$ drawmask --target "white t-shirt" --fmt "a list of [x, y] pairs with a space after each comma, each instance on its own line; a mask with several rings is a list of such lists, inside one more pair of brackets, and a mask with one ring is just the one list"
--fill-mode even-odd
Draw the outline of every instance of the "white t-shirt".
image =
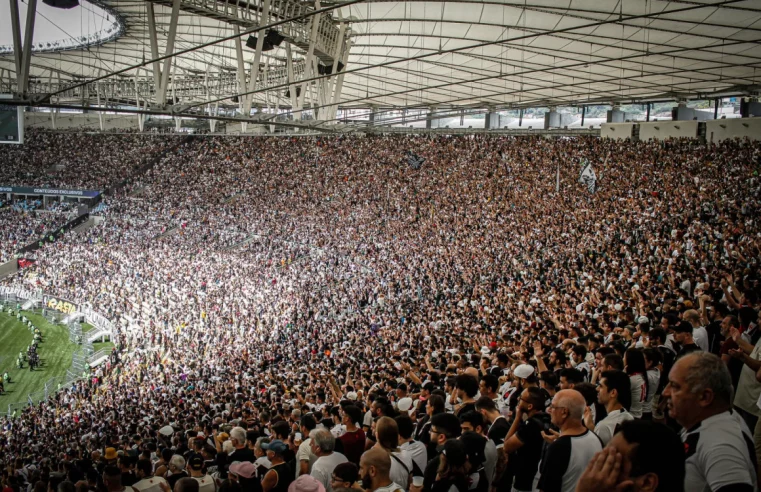
[[405, 443], [400, 446], [400, 450], [408, 452], [414, 462], [422, 472], [424, 472], [427, 464], [427, 450], [424, 444], [415, 440]]
[[693, 329], [693, 335], [694, 343], [700, 347], [700, 349], [707, 352], [709, 349], [708, 335], [705, 327], [699, 327]]
[[329, 455], [319, 457], [312, 466], [310, 475], [323, 484], [327, 492], [332, 492], [331, 481], [333, 471], [339, 464], [347, 462], [348, 460], [342, 453], [334, 452]]
[[199, 492], [216, 492], [217, 488], [214, 479], [208, 475], [205, 475], [201, 477], [193, 477], [199, 484]]
[[308, 438], [300, 445], [296, 454], [296, 465], [295, 476], [297, 477], [301, 475], [300, 470], [301, 462], [308, 460], [309, 462], [309, 466], [307, 472], [309, 474], [315, 461], [317, 460], [317, 456], [312, 453], [310, 446], [311, 442], [311, 438]]
[[145, 478], [139, 481], [133, 485], [134, 489], [140, 492], [162, 492], [160, 483], [168, 484], [164, 478], [160, 477], [152, 476], [154, 477]]
[[615, 433], [616, 427], [623, 422], [635, 419], [629, 412], [622, 408], [622, 409], [609, 413], [606, 417], [596, 424], [594, 431], [603, 443], [603, 446], [607, 445], [610, 441]]
[[391, 458], [391, 469], [388, 477], [394, 482], [403, 484], [402, 489], [407, 491], [407, 485], [413, 469], [413, 460], [411, 454], [406, 451], [402, 450], [399, 452], [394, 452]]

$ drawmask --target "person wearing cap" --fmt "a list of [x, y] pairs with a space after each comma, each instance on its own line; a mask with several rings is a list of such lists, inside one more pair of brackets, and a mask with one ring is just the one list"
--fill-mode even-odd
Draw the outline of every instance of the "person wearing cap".
[[162, 488], [161, 484], [164, 483], [168, 488], [168, 483], [164, 478], [155, 476], [153, 474], [153, 465], [149, 459], [141, 459], [137, 461], [136, 470], [138, 480], [132, 487], [135, 492], [161, 492]]
[[692, 352], [701, 351], [700, 347], [694, 342], [693, 335], [693, 326], [688, 321], [682, 320], [674, 325], [673, 328], [674, 337], [675, 341], [679, 343], [679, 348], [677, 358], [678, 359]]
[[192, 454], [187, 461], [187, 470], [189, 473], [191, 478], [195, 479], [199, 485], [199, 492], [216, 492], [217, 487], [214, 479], [204, 472], [204, 458], [199, 454]]
[[489, 440], [479, 433], [469, 431], [463, 433], [458, 440], [462, 442], [466, 451], [468, 477], [469, 489], [475, 491], [486, 492], [491, 485], [487, 476], [484, 464], [486, 460], [486, 447]]
[[335, 451], [336, 438], [326, 429], [314, 429], [310, 434], [312, 452], [318, 457], [311, 469], [310, 475], [319, 481], [324, 487], [327, 492], [332, 492], [331, 479], [334, 468], [339, 465], [348, 461], [344, 455]]
[[284, 460], [284, 454], [289, 447], [282, 441], [278, 439], [267, 443], [262, 443], [262, 448], [267, 452], [267, 456], [272, 465], [268, 472], [264, 476], [262, 480], [262, 486], [263, 492], [287, 492], [290, 483], [294, 481], [294, 472], [288, 464]]
[[468, 457], [465, 442], [460, 439], [453, 439], [446, 442], [443, 447], [440, 458], [440, 463], [435, 480], [431, 487], [432, 492], [448, 492], [453, 491], [464, 492], [469, 489], [469, 482], [471, 467], [468, 461]]
[[436, 445], [435, 450], [437, 454], [428, 462], [424, 471], [424, 480], [423, 491], [430, 492], [439, 469], [440, 461], [440, 455], [444, 448], [445, 443], [449, 440], [457, 439], [461, 434], [461, 425], [459, 419], [452, 414], [446, 413], [435, 414], [431, 419], [431, 427], [430, 431], [431, 443]]
[[231, 481], [236, 482], [240, 485], [243, 490], [252, 490], [257, 491], [261, 489], [261, 485], [256, 477], [256, 470], [254, 466], [251, 462], [236, 462], [229, 466], [228, 477]]

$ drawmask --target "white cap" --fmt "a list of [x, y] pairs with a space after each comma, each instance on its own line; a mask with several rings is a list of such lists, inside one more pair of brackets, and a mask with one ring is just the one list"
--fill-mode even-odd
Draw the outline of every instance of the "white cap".
[[519, 378], [524, 379], [534, 374], [534, 367], [528, 364], [519, 364], [512, 373]]

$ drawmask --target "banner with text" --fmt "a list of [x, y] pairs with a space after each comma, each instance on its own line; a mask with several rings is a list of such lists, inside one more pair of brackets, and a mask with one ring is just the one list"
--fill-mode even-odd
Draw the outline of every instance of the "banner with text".
[[93, 190], [80, 190], [64, 189], [46, 188], [24, 187], [0, 186], [0, 193], [7, 193], [29, 195], [56, 196], [83, 197], [95, 197], [99, 195], [101, 191]]
[[64, 299], [58, 297], [46, 295], [44, 298], [44, 305], [46, 308], [55, 310], [65, 314], [71, 314], [78, 311], [78, 307], [76, 304]]

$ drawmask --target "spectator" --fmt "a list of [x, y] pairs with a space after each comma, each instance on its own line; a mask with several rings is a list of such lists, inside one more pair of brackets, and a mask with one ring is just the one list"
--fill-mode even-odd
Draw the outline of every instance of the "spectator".
[[622, 371], [608, 371], [603, 373], [600, 385], [598, 389], [598, 401], [605, 406], [608, 415], [595, 425], [590, 412], [585, 412], [585, 425], [590, 429], [594, 429], [595, 434], [599, 437], [603, 445], [607, 445], [613, 437], [619, 425], [634, 418], [628, 410], [631, 404], [632, 393], [630, 387], [632, 378]]
[[348, 461], [343, 454], [334, 451], [336, 440], [329, 430], [323, 429], [315, 429], [310, 433], [311, 443], [311, 450], [318, 458], [314, 463], [310, 472], [311, 476], [323, 485], [328, 492], [333, 492], [331, 480], [335, 467]]
[[[552, 423], [560, 430], [559, 434], [551, 431], [556, 437], [548, 447], [540, 465], [538, 476], [538, 488], [544, 492], [563, 491], [573, 491], [582, 474], [595, 454], [602, 449], [600, 439], [591, 431], [584, 427], [582, 420], [586, 406], [585, 401], [581, 394], [574, 390], [562, 390], [555, 395], [550, 411]], [[545, 438], [549, 437], [550, 433], [543, 431]]]
[[684, 356], [676, 362], [669, 375], [669, 384], [662, 395], [669, 399], [668, 405], [669, 413], [685, 430], [682, 434], [686, 455], [685, 490], [719, 490], [725, 487], [755, 489], [757, 485], [757, 464], [747, 445], [753, 438], [740, 418], [731, 411], [732, 386], [729, 371], [715, 355], [702, 352]]

